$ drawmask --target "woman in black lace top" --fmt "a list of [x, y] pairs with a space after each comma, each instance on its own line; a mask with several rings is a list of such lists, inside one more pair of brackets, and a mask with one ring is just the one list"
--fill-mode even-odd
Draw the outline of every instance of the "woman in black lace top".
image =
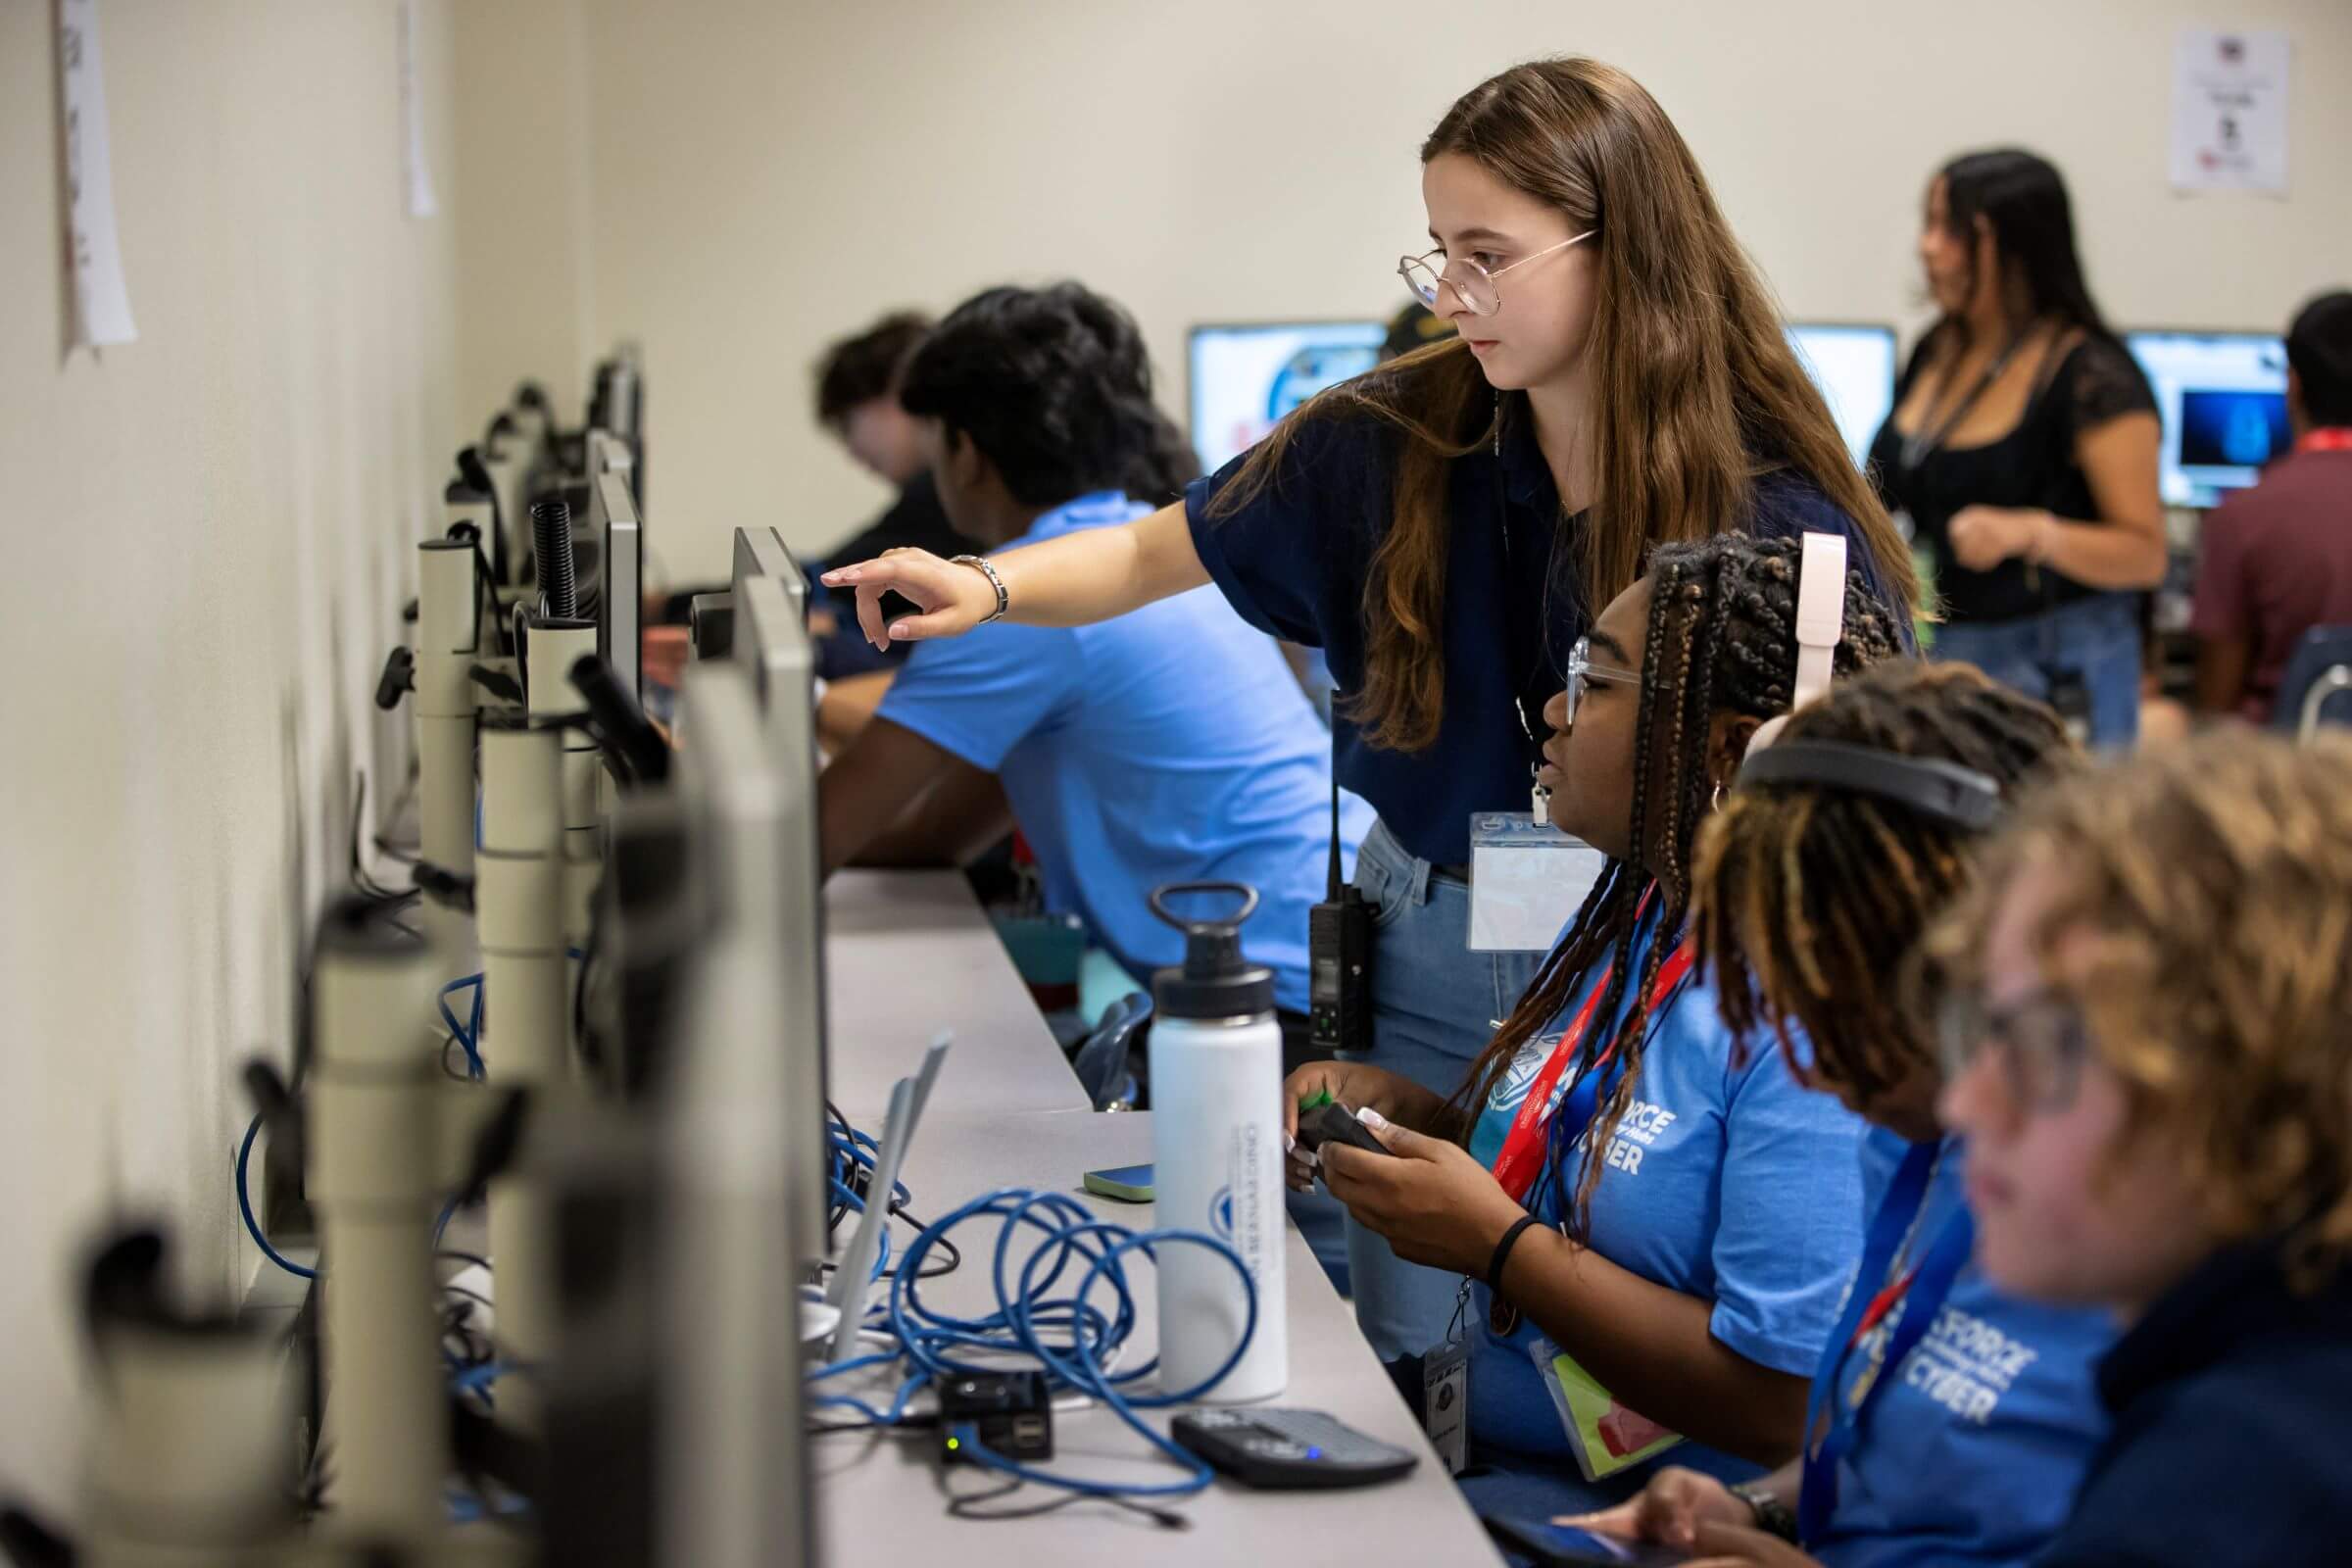
[[2107, 327], [2082, 277], [2065, 185], [2055, 168], [2031, 152], [1993, 151], [1956, 158], [1930, 184], [1919, 250], [1930, 291], [1943, 315], [1912, 353], [1890, 416], [1872, 446], [1872, 472], [1890, 511], [1909, 514], [1915, 542], [1929, 553], [1945, 618], [1935, 634], [1934, 655], [1977, 664], [1997, 679], [2085, 718], [2093, 745], [2127, 747], [2136, 735], [2140, 669], [2139, 594], [2161, 581], [2167, 558], [2158, 482], [2159, 422], [2152, 395], [2134, 361]]

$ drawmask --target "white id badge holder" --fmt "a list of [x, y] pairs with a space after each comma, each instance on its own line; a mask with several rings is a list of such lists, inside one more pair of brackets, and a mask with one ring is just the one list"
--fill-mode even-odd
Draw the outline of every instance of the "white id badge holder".
[[1539, 824], [1520, 813], [1482, 812], [1471, 819], [1471, 906], [1467, 948], [1480, 952], [1548, 952], [1604, 870], [1607, 860], [1600, 853], [1546, 822]]
[[1422, 1357], [1423, 1396], [1422, 1408], [1425, 1433], [1448, 1474], [1459, 1476], [1467, 1466], [1467, 1418], [1469, 1407], [1469, 1340], [1464, 1328], [1464, 1316], [1470, 1293], [1470, 1282], [1465, 1278], [1458, 1294], [1453, 1319], [1446, 1338]]

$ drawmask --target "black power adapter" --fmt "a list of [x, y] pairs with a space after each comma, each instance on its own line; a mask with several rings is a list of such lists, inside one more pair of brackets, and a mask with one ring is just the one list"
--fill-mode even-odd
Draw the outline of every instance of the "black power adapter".
[[976, 1442], [997, 1456], [1026, 1463], [1053, 1458], [1052, 1407], [1045, 1374], [1035, 1369], [997, 1373], [957, 1373], [937, 1386], [944, 1459], [949, 1463], [963, 1462], [961, 1430], [968, 1429]]

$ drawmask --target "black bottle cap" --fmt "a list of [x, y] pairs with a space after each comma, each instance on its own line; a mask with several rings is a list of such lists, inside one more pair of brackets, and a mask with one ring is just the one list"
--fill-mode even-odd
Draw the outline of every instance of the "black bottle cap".
[[[1249, 962], [1242, 952], [1239, 929], [1255, 910], [1260, 899], [1255, 889], [1239, 882], [1209, 881], [1172, 884], [1155, 889], [1149, 898], [1153, 914], [1186, 934], [1186, 952], [1183, 965], [1159, 970], [1153, 981], [1154, 1004], [1161, 1017], [1205, 1020], [1254, 1018], [1274, 1011], [1274, 975], [1269, 968]], [[1172, 896], [1230, 894], [1241, 900], [1238, 909], [1223, 919], [1188, 919], [1171, 911], [1164, 902]]]

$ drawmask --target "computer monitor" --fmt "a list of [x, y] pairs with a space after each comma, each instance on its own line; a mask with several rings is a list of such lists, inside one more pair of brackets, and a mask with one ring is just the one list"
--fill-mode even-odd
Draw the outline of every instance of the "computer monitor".
[[1867, 465], [1871, 444], [1892, 409], [1896, 376], [1896, 337], [1893, 328], [1886, 325], [1789, 322], [1786, 327], [1787, 338], [1830, 405], [1830, 410], [1857, 466]]
[[1195, 326], [1191, 331], [1189, 349], [1191, 438], [1205, 471], [1214, 471], [1263, 438], [1284, 416], [1318, 391], [1372, 368], [1379, 361], [1389, 328], [1379, 320], [1329, 320], [1323, 321]]
[[806, 620], [808, 580], [773, 526], [737, 528], [734, 545], [731, 587], [737, 598], [738, 615], [741, 608], [740, 592], [747, 578], [766, 575], [781, 584], [795, 612]]
[[597, 590], [599, 651], [631, 697], [641, 699], [643, 570], [643, 530], [635, 497], [630, 487], [627, 450], [603, 432], [591, 430], [588, 441], [590, 501], [587, 530], [599, 548], [600, 569]]
[[2152, 385], [2163, 426], [2159, 487], [2167, 507], [2201, 509], [2216, 506], [2227, 492], [2254, 484], [2263, 466], [2290, 446], [2285, 402], [2286, 362], [2282, 339], [2272, 334], [2146, 330], [2128, 333], [2125, 341]]
[[[805, 728], [808, 702], [760, 704], [740, 662], [710, 661], [689, 667], [681, 694], [682, 724], [693, 735], [675, 764], [692, 868], [707, 908], [687, 963], [680, 1050], [665, 1079], [660, 1107], [663, 1211], [659, 1231], [656, 1376], [656, 1561], [809, 1567], [818, 1561], [797, 1286], [825, 1248], [828, 1143], [822, 1087], [809, 1084], [809, 1064], [822, 1064], [822, 999], [809, 978], [821, 972], [820, 934], [808, 919], [815, 898], [813, 750], [779, 743], [794, 706]], [[749, 583], [752, 620], [765, 629], [783, 604], [775, 583]]]
[[637, 345], [625, 342], [617, 346], [612, 356], [599, 363], [594, 371], [587, 422], [610, 432], [626, 446], [634, 460], [627, 476], [640, 507], [644, 505], [646, 458], [645, 421], [645, 379]]
[[[773, 831], [775, 843], [742, 896], [762, 901], [762, 914], [776, 934], [770, 960], [784, 980], [791, 1008], [789, 1089], [795, 1102], [821, 1120], [826, 1097], [826, 1013], [822, 874], [817, 815], [818, 752], [814, 713], [815, 650], [792, 588], [806, 589], [797, 564], [776, 541], [780, 569], [738, 574], [731, 650], [734, 663], [749, 676], [765, 729], [767, 749], [784, 786]], [[811, 1166], [808, 1174], [816, 1236], [822, 1237], [825, 1184], [822, 1166]], [[738, 530], [738, 552], [755, 530]], [[701, 740], [688, 732], [686, 747], [698, 746]]]

